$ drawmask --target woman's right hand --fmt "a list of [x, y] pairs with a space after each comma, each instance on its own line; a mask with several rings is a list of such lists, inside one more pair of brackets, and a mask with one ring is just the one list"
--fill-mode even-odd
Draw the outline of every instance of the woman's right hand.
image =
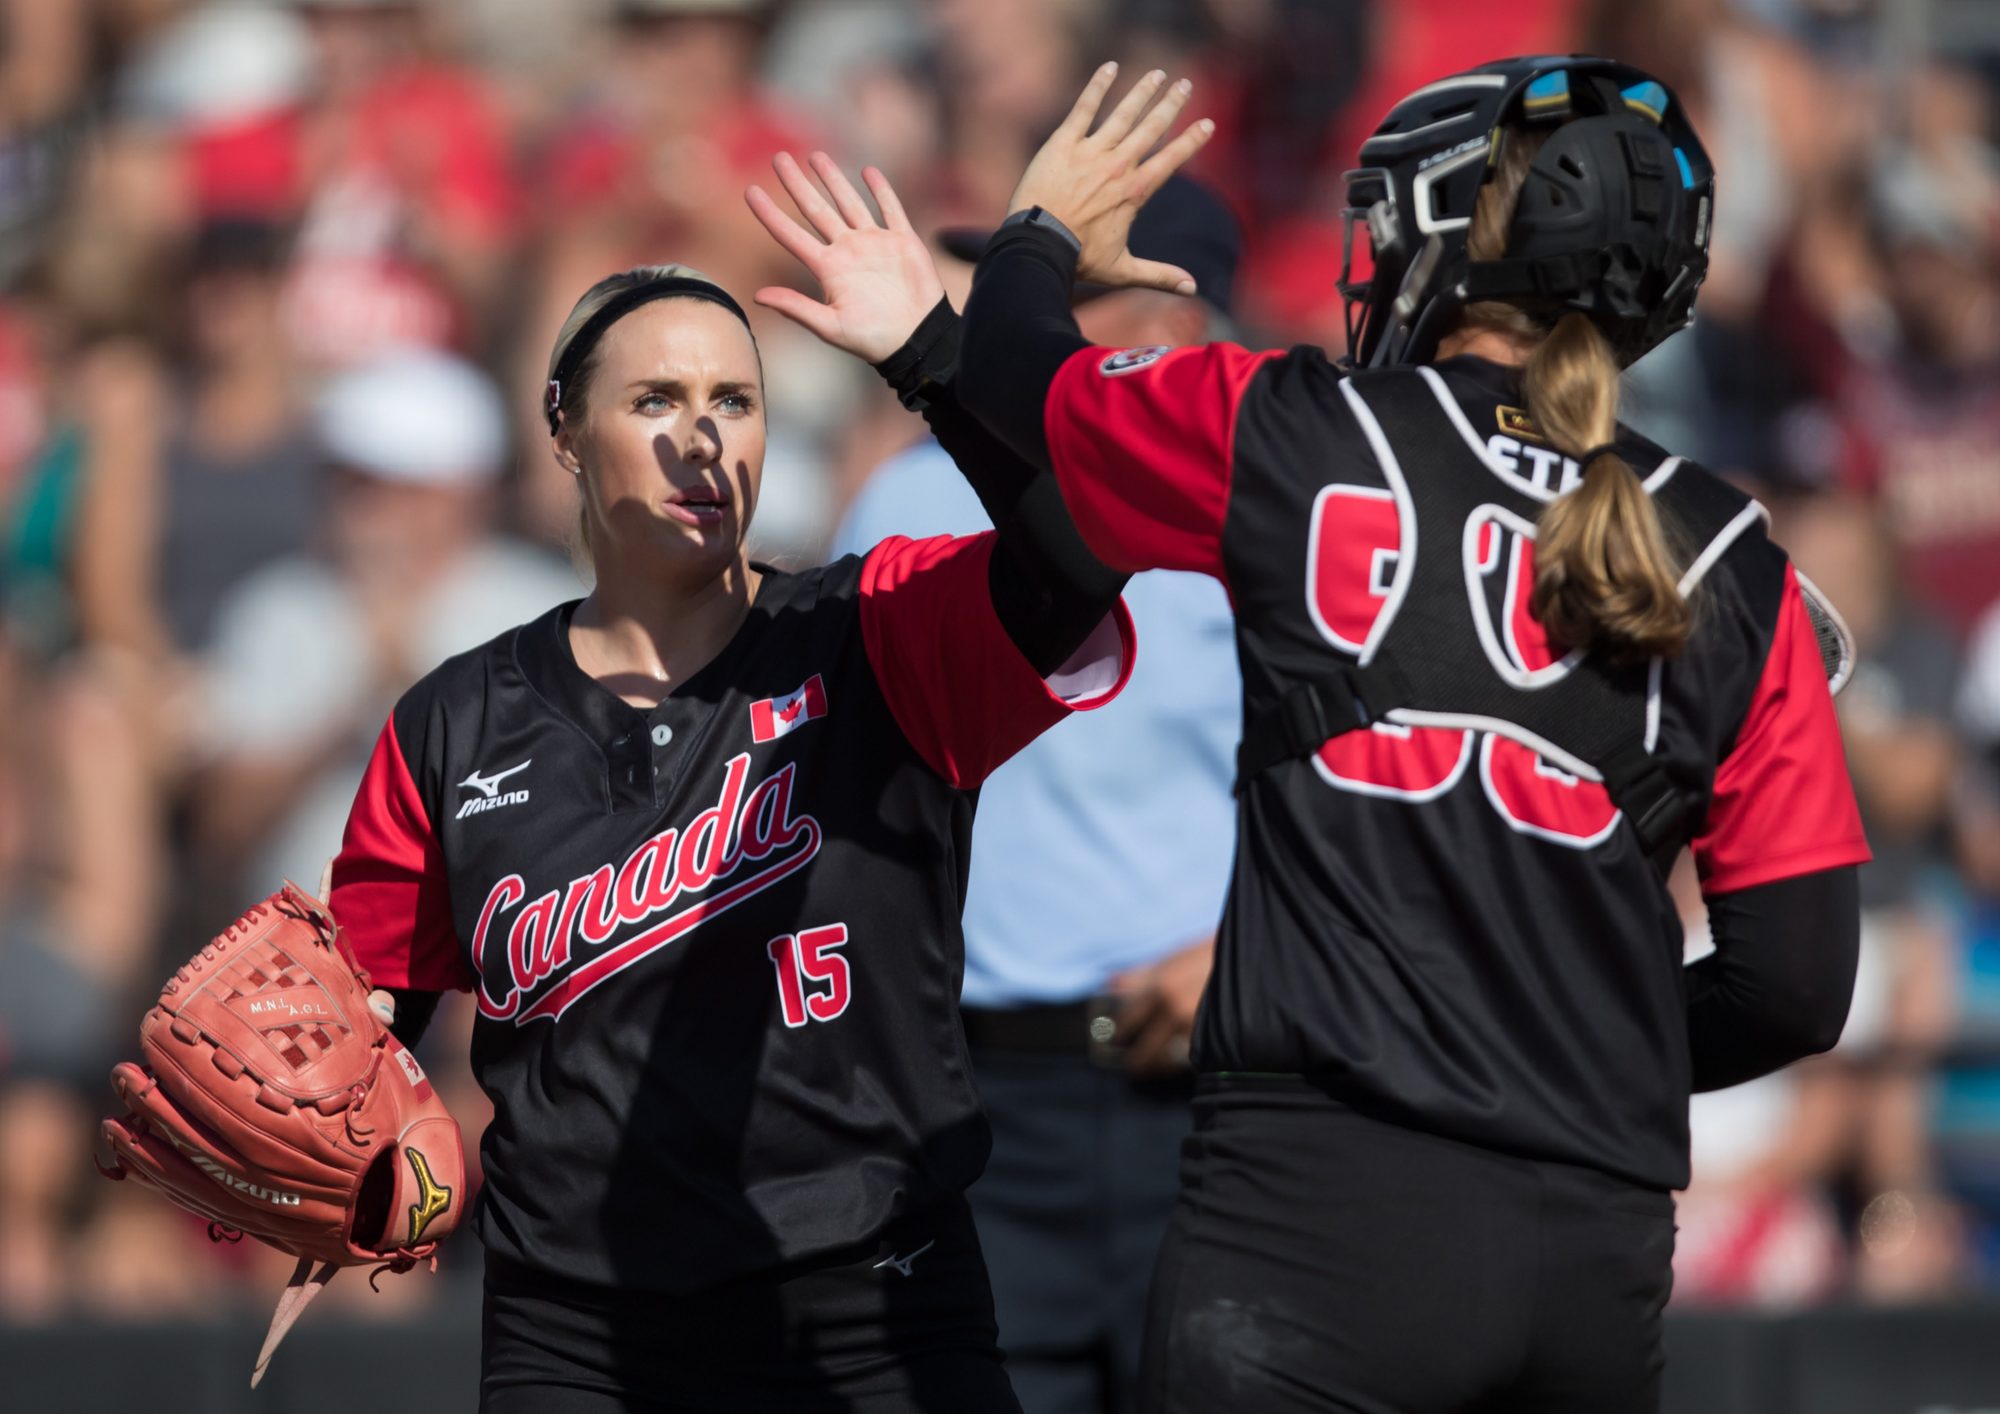
[[758, 185], [745, 192], [750, 209], [778, 243], [800, 261], [823, 289], [823, 302], [781, 285], [756, 290], [755, 301], [793, 320], [829, 344], [872, 363], [879, 363], [902, 346], [944, 295], [931, 253], [911, 224], [887, 179], [876, 168], [865, 168], [862, 176], [882, 211], [879, 223], [841, 169], [825, 154], [815, 152], [809, 160], [825, 188], [824, 196], [789, 154], [780, 152], [772, 161], [778, 177], [813, 229], [804, 229]]

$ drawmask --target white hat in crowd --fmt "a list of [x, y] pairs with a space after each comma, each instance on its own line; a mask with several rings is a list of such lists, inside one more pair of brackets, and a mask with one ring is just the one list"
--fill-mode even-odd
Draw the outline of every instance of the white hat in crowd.
[[266, 5], [233, 1], [190, 8], [141, 49], [116, 83], [115, 103], [120, 116], [133, 120], [174, 125], [221, 124], [282, 108], [307, 91], [313, 64], [310, 36], [298, 17]]
[[330, 379], [315, 407], [315, 425], [322, 452], [330, 461], [385, 481], [438, 486], [486, 482], [499, 473], [507, 444], [506, 415], [500, 394], [484, 373], [462, 359], [432, 350], [406, 349], [386, 353]]

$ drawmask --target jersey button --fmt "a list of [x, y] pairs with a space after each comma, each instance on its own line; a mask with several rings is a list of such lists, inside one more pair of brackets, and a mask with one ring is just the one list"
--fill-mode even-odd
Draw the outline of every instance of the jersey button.
[[671, 742], [673, 735], [672, 729], [664, 724], [654, 725], [651, 731], [651, 741], [657, 747], [665, 747]]

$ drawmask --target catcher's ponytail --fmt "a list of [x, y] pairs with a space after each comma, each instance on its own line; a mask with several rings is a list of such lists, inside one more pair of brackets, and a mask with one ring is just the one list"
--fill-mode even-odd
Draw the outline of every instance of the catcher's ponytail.
[[1678, 588], [1678, 572], [1655, 505], [1633, 469], [1607, 446], [1615, 437], [1619, 369], [1608, 342], [1586, 315], [1566, 314], [1531, 355], [1522, 378], [1529, 414], [1553, 445], [1585, 460], [1581, 484], [1544, 509], [1538, 520], [1531, 612], [1553, 640], [1568, 648], [1602, 649], [1621, 659], [1674, 655], [1684, 648], [1692, 625], [1689, 609]]
[[[1609, 342], [1585, 314], [1567, 313], [1552, 326], [1516, 304], [1488, 300], [1467, 305], [1463, 322], [1538, 341], [1523, 371], [1523, 392], [1531, 418], [1550, 444], [1581, 461], [1582, 483], [1543, 510], [1538, 520], [1530, 611], [1553, 640], [1566, 649], [1598, 649], [1618, 658], [1673, 656], [1684, 648], [1692, 627], [1692, 614], [1678, 587], [1679, 572], [1656, 506], [1633, 470], [1608, 446], [1616, 437], [1620, 369]], [[1509, 230], [1532, 160], [1548, 133], [1515, 128], [1507, 132], [1498, 166], [1480, 195], [1468, 233], [1467, 252], [1474, 262], [1504, 258]]]

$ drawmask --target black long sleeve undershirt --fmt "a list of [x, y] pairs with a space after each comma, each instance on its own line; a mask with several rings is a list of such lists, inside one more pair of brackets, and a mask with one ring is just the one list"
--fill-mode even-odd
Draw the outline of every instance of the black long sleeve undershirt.
[[1006, 227], [991, 240], [978, 266], [967, 307], [963, 339], [961, 403], [990, 433], [1035, 467], [1046, 469], [1051, 465], [1043, 418], [1049, 389], [1062, 364], [1087, 345], [1070, 310], [1076, 272], [1076, 250], [1055, 231], [1032, 223]]
[[1838, 1041], [1851, 1000], [1859, 948], [1858, 878], [1856, 868], [1846, 867], [1803, 875], [1706, 899], [1716, 952], [1687, 968], [1687, 1022], [1694, 1091], [1714, 1090], [1752, 1080], [1806, 1056], [1828, 1050]]
[[395, 1002], [394, 1020], [388, 1028], [405, 1046], [414, 1049], [433, 1018], [442, 996], [442, 992], [397, 988], [386, 988]]
[[942, 299], [903, 346], [876, 366], [905, 404], [920, 413], [979, 498], [997, 532], [988, 582], [995, 610], [1004, 629], [1039, 674], [1056, 672], [1112, 610], [1128, 576], [1103, 565], [1082, 541], [1052, 475], [1020, 458], [963, 409], [960, 391], [961, 320]]

